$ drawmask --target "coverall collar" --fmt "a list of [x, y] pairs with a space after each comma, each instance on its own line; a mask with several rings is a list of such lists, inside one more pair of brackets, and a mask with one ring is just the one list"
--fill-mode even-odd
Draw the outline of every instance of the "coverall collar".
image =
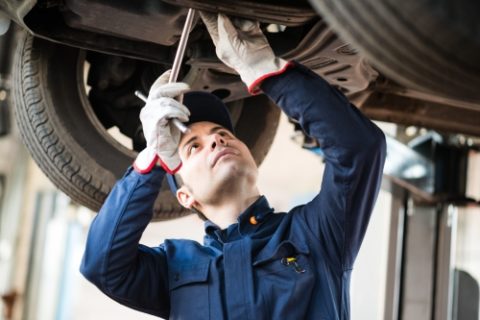
[[[269, 204], [265, 196], [261, 196], [243, 212], [239, 216], [236, 223], [232, 224], [223, 230], [213, 222], [209, 220], [205, 221], [204, 227], [206, 236], [212, 237], [222, 242], [226, 242], [234, 240], [237, 238], [254, 233], [274, 210]], [[256, 222], [256, 224], [252, 224], [252, 222]]]

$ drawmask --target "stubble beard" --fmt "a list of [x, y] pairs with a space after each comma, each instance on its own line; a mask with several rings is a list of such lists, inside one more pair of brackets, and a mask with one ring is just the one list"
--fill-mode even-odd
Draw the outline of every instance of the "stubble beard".
[[246, 188], [255, 187], [257, 174], [256, 171], [244, 163], [240, 162], [236, 162], [230, 165], [226, 168], [220, 168], [213, 180], [215, 182], [211, 186], [211, 190], [205, 196], [204, 203], [211, 205], [218, 205], [225, 201], [237, 197], [243, 193]]

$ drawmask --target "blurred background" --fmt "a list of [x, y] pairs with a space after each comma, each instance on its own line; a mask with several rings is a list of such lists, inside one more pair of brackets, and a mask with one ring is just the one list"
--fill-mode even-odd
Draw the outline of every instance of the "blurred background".
[[[188, 5], [200, 10], [214, 10], [259, 21], [276, 55], [305, 64], [345, 94], [365, 115], [374, 120], [387, 136], [387, 159], [381, 189], [352, 275], [351, 290], [352, 320], [480, 320], [480, 90], [479, 1], [391, 1], [321, 0], [197, 1], [19, 0], [0, 3], [0, 320], [62, 320], [155, 319], [110, 300], [80, 275], [79, 267], [90, 225], [108, 192], [145, 144], [138, 115], [144, 103], [132, 94], [136, 89], [147, 92], [154, 79], [171, 66]], [[319, 191], [324, 167], [321, 146], [287, 118], [263, 95], [251, 97], [237, 75], [219, 61], [203, 23], [195, 20], [180, 77], [194, 89], [212, 92], [228, 103], [239, 137], [247, 143], [260, 166], [259, 188], [277, 212], [286, 211], [313, 198]], [[141, 243], [154, 247], [166, 239], [181, 238], [203, 242], [203, 222], [195, 215], [184, 215], [167, 188], [162, 188], [155, 209], [155, 219], [144, 232]]]

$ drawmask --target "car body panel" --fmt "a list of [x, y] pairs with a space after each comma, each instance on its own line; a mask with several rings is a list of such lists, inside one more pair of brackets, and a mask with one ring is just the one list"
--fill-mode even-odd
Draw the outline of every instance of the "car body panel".
[[[4, 1], [0, 2], [1, 12], [36, 36], [68, 45], [113, 55], [149, 61], [170, 66], [188, 7], [226, 13], [261, 20], [265, 30], [271, 23], [283, 24], [283, 30], [278, 32], [265, 32], [276, 54], [290, 60], [297, 60], [323, 76], [332, 84], [338, 87], [361, 109], [374, 119], [410, 125], [424, 126], [449, 132], [459, 132], [480, 136], [480, 129], [475, 125], [480, 119], [479, 105], [455, 99], [440, 99], [434, 94], [403, 87], [379, 74], [362, 55], [338, 37], [311, 8], [306, 1], [291, 2], [287, 0], [237, 1], [224, 1], [168, 0], [153, 2], [147, 0], [135, 1], [84, 0], [48, 1]], [[187, 51], [183, 77], [194, 89], [215, 92], [227, 101], [245, 98], [248, 94], [235, 72], [224, 65], [216, 58], [214, 47], [201, 23], [197, 19]]]

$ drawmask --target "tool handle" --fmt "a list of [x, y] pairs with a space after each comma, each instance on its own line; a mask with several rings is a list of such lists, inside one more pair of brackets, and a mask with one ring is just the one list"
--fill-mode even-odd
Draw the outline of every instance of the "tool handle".
[[169, 83], [177, 81], [182, 61], [184, 56], [187, 43], [194, 19], [195, 15], [195, 9], [189, 8], [186, 19], [179, 42], [172, 67], [172, 70], [169, 79]]
[[[173, 118], [169, 120], [173, 122], [173, 123], [181, 132], [185, 134], [186, 133], [189, 131], [189, 128], [182, 123], [181, 121], [176, 118]], [[138, 90], [136, 90], [134, 94], [146, 103], [147, 101], [147, 97]]]
[[[179, 74], [179, 72], [184, 55], [189, 36], [194, 19], [195, 15], [195, 10], [191, 8], [188, 11], [186, 19], [179, 42], [175, 56], [173, 64], [171, 73], [169, 79], [169, 83], [176, 82]], [[170, 119], [177, 128], [183, 133], [189, 132], [189, 128], [176, 118]], [[145, 102], [147, 102], [147, 97], [137, 90], [134, 94]], [[183, 94], [176, 98], [181, 103], [183, 99]]]

